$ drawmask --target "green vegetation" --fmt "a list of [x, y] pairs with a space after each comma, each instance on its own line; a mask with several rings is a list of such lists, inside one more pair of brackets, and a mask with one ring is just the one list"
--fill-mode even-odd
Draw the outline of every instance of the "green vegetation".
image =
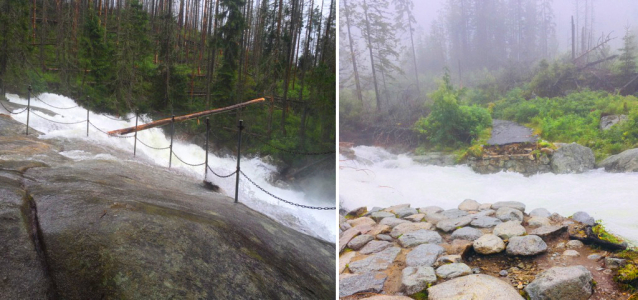
[[617, 236], [607, 231], [605, 227], [603, 225], [601, 220], [598, 220], [596, 225], [592, 227], [592, 232], [597, 235], [596, 236], [602, 240], [604, 240], [612, 243], [619, 244], [623, 242], [624, 241]]
[[[428, 298], [428, 296], [427, 289], [426, 289], [422, 291], [411, 295], [411, 298], [418, 300], [427, 300]], [[431, 284], [428, 284], [428, 288], [430, 285]]]
[[[214, 133], [212, 144], [235, 147], [236, 121], [243, 118], [247, 133], [244, 141], [249, 153], [275, 156], [289, 165], [293, 163], [309, 163], [313, 159], [283, 152], [275, 148], [312, 152], [335, 149], [335, 83], [336, 55], [335, 0], [329, 1], [322, 8], [318, 1], [298, 0], [273, 1], [213, 0], [193, 1], [177, 0], [161, 2], [151, 0], [72, 2], [0, 0], [0, 94], [15, 93], [26, 96], [28, 84], [32, 86], [35, 93], [51, 92], [71, 97], [81, 105], [95, 111], [121, 114], [136, 111], [158, 117], [191, 113], [230, 105], [261, 97], [269, 97], [266, 104], [243, 109], [240, 113], [217, 115], [211, 118]], [[200, 120], [178, 124], [177, 129], [188, 134], [200, 134], [206, 129]], [[263, 144], [257, 137], [270, 143], [274, 148]]]

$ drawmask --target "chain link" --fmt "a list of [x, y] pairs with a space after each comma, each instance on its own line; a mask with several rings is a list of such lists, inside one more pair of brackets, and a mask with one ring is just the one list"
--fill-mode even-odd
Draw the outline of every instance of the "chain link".
[[48, 119], [45, 117], [39, 115], [33, 111], [32, 112], [33, 114], [37, 116], [50, 122], [57, 123], [57, 124], [70, 125], [78, 124], [86, 122], [88, 120], [83, 120], [75, 122], [61, 122]]
[[35, 98], [44, 104], [53, 108], [65, 110], [68, 109], [76, 108], [80, 106], [78, 105], [71, 107], [66, 108], [60, 107], [55, 106], [47, 103], [42, 100], [37, 96], [34, 96]]
[[175, 152], [172, 152], [175, 157], [183, 163], [190, 166], [196, 167], [201, 166], [205, 164], [205, 162], [198, 164], [192, 164], [188, 163], [183, 160], [178, 156], [177, 155]]
[[157, 150], [165, 150], [170, 148], [170, 146], [162, 148], [159, 148], [148, 145], [140, 140], [139, 138], [136, 138], [139, 142], [147, 147]]
[[0, 105], [10, 114], [20, 114], [27, 110], [29, 108], [27, 107], [26, 107], [21, 111], [17, 113], [12, 112], [5, 106], [4, 105], [2, 102], [3, 101], [0, 101]]
[[107, 134], [109, 133], [103, 130], [102, 130], [95, 125], [91, 122], [89, 120], [89, 124], [97, 130], [105, 134], [109, 137], [124, 138], [129, 138], [136, 137], [133, 135], [125, 136], [113, 135]]
[[334, 210], [337, 208], [335, 207], [323, 207], [311, 206], [300, 204], [295, 203], [281, 198], [276, 196], [273, 194], [265, 190], [265, 189], [258, 185], [252, 180], [242, 171], [240, 171], [241, 175], [242, 175], [250, 182], [258, 188], [270, 196], [288, 204], [304, 208], [319, 210]]
[[221, 178], [226, 178], [232, 176], [236, 174], [236, 171], [235, 171], [228, 175], [220, 175], [218, 174], [209, 167], [211, 166], [207, 166], [208, 170], [209, 170], [215, 175]]

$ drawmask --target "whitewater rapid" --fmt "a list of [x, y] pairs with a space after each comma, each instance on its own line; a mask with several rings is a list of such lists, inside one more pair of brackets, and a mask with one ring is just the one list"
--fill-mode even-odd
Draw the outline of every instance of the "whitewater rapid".
[[412, 207], [439, 206], [445, 209], [455, 208], [465, 199], [473, 199], [483, 203], [493, 203], [499, 201], [519, 201], [525, 203], [528, 211], [537, 208], [543, 208], [569, 217], [578, 211], [585, 211], [596, 219], [600, 219], [610, 231], [627, 239], [634, 245], [638, 244], [638, 173], [608, 173], [601, 169], [595, 170], [581, 174], [540, 174], [527, 177], [517, 173], [505, 172], [484, 175], [475, 173], [467, 166], [444, 167], [424, 165], [414, 162], [408, 155], [394, 155], [380, 148], [364, 146], [353, 147], [357, 160], [352, 160], [340, 155], [339, 198], [345, 208], [350, 209], [362, 206], [373, 207], [386, 207], [397, 204], [410, 203]]
[[[95, 127], [89, 125], [89, 137], [86, 136], [86, 122], [70, 125], [58, 124], [45, 120], [39, 116], [58, 122], [69, 123], [86, 120], [87, 110], [81, 107], [62, 109], [77, 106], [75, 100], [59, 95], [47, 93], [38, 96], [40, 100], [31, 98], [31, 107], [40, 108], [56, 113], [54, 117], [40, 111], [30, 113], [29, 126], [43, 133], [39, 138], [46, 139], [61, 139], [76, 138], [107, 146], [114, 147], [131, 155], [131, 160], [168, 167], [170, 150], [155, 150], [137, 143], [137, 158], [132, 158], [134, 138], [122, 138], [110, 137], [98, 130], [107, 131], [135, 126], [135, 116], [131, 114], [120, 118], [103, 114], [89, 112], [89, 120]], [[239, 194], [239, 201], [287, 226], [304, 233], [332, 242], [336, 242], [336, 218], [334, 210], [313, 210], [301, 208], [282, 203], [246, 181], [244, 177], [240, 177]], [[268, 192], [291, 202], [312, 206], [325, 206], [334, 207], [336, 203], [321, 199], [314, 199], [301, 192], [274, 186], [268, 180], [276, 171], [276, 167], [258, 158], [242, 158], [241, 169], [249, 177]], [[205, 161], [205, 150], [201, 147], [186, 141], [174, 140], [173, 152], [186, 162], [192, 164], [199, 164]], [[160, 128], [153, 128], [138, 132], [138, 139], [151, 146], [159, 148], [166, 147], [170, 144], [170, 136], [166, 136]], [[221, 157], [208, 153], [209, 165], [217, 174], [226, 175], [236, 171], [236, 157]], [[173, 170], [190, 177], [195, 181], [201, 181], [204, 173], [204, 166], [193, 167], [185, 164], [173, 156], [172, 163]], [[220, 186], [222, 190], [232, 197], [235, 191], [235, 175], [228, 178], [219, 178], [208, 172], [208, 180]], [[77, 150], [62, 154], [76, 160], [95, 159], [104, 159], [105, 154], [92, 154]], [[27, 105], [27, 100], [12, 94], [7, 94], [7, 99], [12, 103]], [[11, 115], [16, 120], [26, 124], [27, 112]], [[153, 121], [146, 115], [140, 116], [139, 125]], [[18, 112], [24, 110], [20, 108], [12, 112]], [[60, 108], [53, 108], [49, 104]]]

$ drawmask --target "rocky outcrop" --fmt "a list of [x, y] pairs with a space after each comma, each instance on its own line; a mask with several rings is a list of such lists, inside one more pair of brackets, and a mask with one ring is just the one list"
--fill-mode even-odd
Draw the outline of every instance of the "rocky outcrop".
[[581, 300], [589, 299], [593, 291], [592, 281], [593, 279], [592, 274], [584, 266], [572, 266], [570, 267], [554, 267], [547, 270], [538, 275], [535, 280], [528, 285], [525, 290], [532, 300], [548, 299], [557, 300]]
[[600, 129], [603, 130], [607, 130], [611, 129], [611, 127], [617, 124], [624, 122], [628, 120], [628, 116], [626, 115], [608, 115], [606, 116], [602, 116], [600, 119]]
[[609, 172], [638, 172], [638, 148], [630, 149], [609, 157], [602, 161], [598, 166], [603, 168]]
[[388, 276], [381, 272], [372, 273], [357, 274], [340, 277], [339, 282], [339, 296], [342, 297], [348, 296], [357, 293], [371, 292], [372, 293], [379, 293], [383, 288], [383, 286]]
[[[200, 183], [175, 172], [132, 159], [116, 150], [76, 140], [41, 139], [16, 135], [17, 131], [4, 131], [12, 126], [7, 118], [0, 117], [0, 232], [0, 299], [47, 299], [49, 294], [58, 299], [229, 299], [241, 295], [246, 298], [284, 298], [333, 299], [335, 294], [335, 245], [296, 231], [224, 195], [205, 189]], [[90, 153], [108, 153], [112, 159], [73, 160], [60, 154], [61, 149], [67, 151], [80, 150]]]
[[590, 148], [574, 143], [569, 144], [565, 144], [555, 151], [551, 158], [551, 162], [552, 172], [557, 174], [576, 173], [582, 173], [590, 170], [595, 167], [595, 157], [593, 152]]

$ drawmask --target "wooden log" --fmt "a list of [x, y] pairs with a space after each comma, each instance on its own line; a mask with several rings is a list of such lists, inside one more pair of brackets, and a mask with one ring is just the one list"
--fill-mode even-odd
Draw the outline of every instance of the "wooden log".
[[598, 237], [593, 231], [591, 226], [586, 226], [585, 231], [586, 237], [582, 237], [574, 235], [570, 235], [569, 238], [579, 240], [586, 244], [594, 244], [603, 248], [614, 250], [626, 250], [627, 245], [623, 244], [618, 244], [603, 240]]
[[[257, 103], [265, 101], [265, 98], [258, 98], [245, 102], [221, 108], [214, 109], [191, 114], [180, 116], [174, 118], [175, 122], [179, 122], [197, 118], [205, 116], [224, 112], [241, 108], [251, 104]], [[166, 118], [159, 120], [155, 121], [135, 127], [131, 127], [117, 130], [109, 131], [108, 134], [111, 135], [121, 135], [143, 130], [165, 125], [171, 122], [172, 118]]]

